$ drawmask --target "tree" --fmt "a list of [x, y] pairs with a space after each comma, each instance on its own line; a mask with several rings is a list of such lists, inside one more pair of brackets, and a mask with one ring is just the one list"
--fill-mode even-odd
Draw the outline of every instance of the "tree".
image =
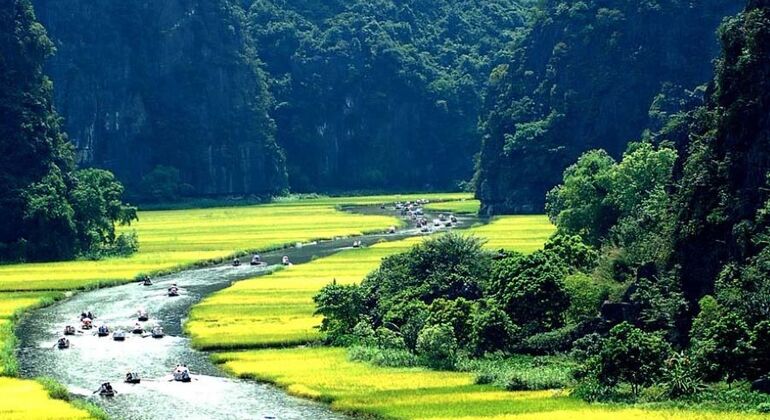
[[516, 258], [507, 258], [496, 262], [493, 267], [491, 282], [495, 299], [510, 317], [513, 323], [520, 326], [525, 336], [553, 329], [562, 325], [564, 311], [569, 307], [569, 298], [564, 287], [563, 280], [567, 272], [559, 259], [544, 251], [538, 251], [530, 255]]
[[633, 394], [637, 395], [641, 387], [652, 385], [662, 375], [666, 361], [670, 355], [671, 349], [668, 343], [658, 334], [645, 332], [624, 322], [611, 329], [609, 334], [602, 342], [598, 357], [593, 361], [597, 366], [597, 377], [601, 383], [610, 386], [614, 386], [620, 383], [627, 383], [631, 385]]
[[417, 341], [416, 352], [424, 364], [436, 369], [452, 369], [456, 362], [458, 346], [451, 324], [440, 324], [438, 325], [429, 325], [420, 331]]
[[505, 312], [501, 309], [492, 301], [479, 301], [474, 308], [470, 322], [471, 326], [470, 337], [470, 347], [473, 354], [480, 356], [488, 352], [503, 351], [510, 349], [514, 343], [520, 332], [520, 328], [514, 324]]
[[693, 322], [691, 330], [691, 345], [696, 365], [706, 380], [717, 380], [726, 379], [730, 381], [742, 378], [746, 375], [751, 351], [750, 343], [751, 339], [747, 325], [736, 313], [724, 307], [711, 296], [705, 296], [699, 302], [700, 312]]
[[325, 286], [313, 298], [317, 308], [314, 314], [324, 316], [319, 330], [327, 334], [327, 341], [334, 344], [343, 344], [347, 335], [351, 334], [361, 318], [363, 310], [363, 298], [360, 287], [356, 285], [339, 285], [336, 280]]
[[136, 207], [126, 205], [122, 202], [123, 186], [117, 181], [112, 173], [99, 169], [83, 169], [74, 173], [75, 185], [70, 195], [75, 215], [74, 221], [77, 229], [80, 248], [88, 253], [98, 252], [100, 248], [113, 246], [116, 240], [115, 223], [128, 226], [133, 221], [138, 219]]
[[603, 150], [588, 151], [578, 159], [577, 163], [564, 170], [563, 183], [549, 192], [547, 198], [546, 210], [550, 218], [560, 230], [566, 233], [581, 235], [589, 244], [597, 245], [617, 219], [616, 210], [605, 201], [611, 190], [612, 172], [616, 165], [615, 161]]

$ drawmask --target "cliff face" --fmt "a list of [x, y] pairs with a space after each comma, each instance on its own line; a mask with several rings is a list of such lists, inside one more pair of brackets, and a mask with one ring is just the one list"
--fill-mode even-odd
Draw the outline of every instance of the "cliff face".
[[474, 154], [478, 151], [479, 139], [477, 128], [483, 88], [494, 57], [511, 37], [511, 31], [523, 26], [530, 0], [438, 0], [430, 2], [381, 0], [320, 1], [316, 0], [291, 1], [265, 0], [255, 2], [249, 10], [250, 28], [271, 78], [271, 87], [278, 103], [273, 113], [278, 125], [277, 138], [286, 151], [292, 188], [301, 191], [366, 189], [406, 190], [423, 189], [451, 189], [472, 176]]
[[192, 185], [194, 194], [202, 195], [275, 193], [287, 187], [284, 158], [273, 137], [274, 123], [267, 114], [270, 99], [263, 74], [259, 68], [250, 37], [243, 29], [242, 11], [228, 0], [141, 0], [129, 1], [33, 0], [38, 16], [47, 29], [58, 51], [46, 68], [55, 83], [55, 104], [65, 120], [64, 127], [76, 147], [81, 165], [103, 167], [111, 170], [130, 187], [138, 185], [142, 177], [159, 164], [179, 168], [182, 182]]
[[715, 32], [722, 19], [739, 11], [741, 3], [733, 0], [703, 0], [692, 2], [660, 0], [642, 2], [597, 0], [589, 1], [550, 0], [543, 3], [529, 32], [509, 49], [507, 62], [493, 70], [487, 97], [488, 113], [484, 116], [483, 143], [476, 178], [477, 196], [482, 200], [484, 213], [498, 213], [542, 211], [546, 192], [557, 184], [565, 168], [586, 150], [602, 148], [617, 158], [630, 140], [637, 139], [645, 128], [649, 127], [651, 106], [659, 93], [684, 88], [690, 89], [709, 80], [712, 60], [718, 52]]
[[681, 187], [675, 202], [678, 213], [673, 262], [680, 266], [684, 290], [694, 299], [713, 291], [715, 279], [720, 276], [725, 283], [742, 284], [741, 289], [747, 292], [756, 292], [747, 279], [758, 278], [767, 279], [770, 256], [767, 239], [770, 232], [770, 196], [767, 189], [770, 172], [770, 0], [750, 0], [745, 12], [727, 21], [720, 32], [724, 55], [716, 63], [716, 74], [706, 108], [695, 115], [691, 124], [689, 154], [684, 166]]

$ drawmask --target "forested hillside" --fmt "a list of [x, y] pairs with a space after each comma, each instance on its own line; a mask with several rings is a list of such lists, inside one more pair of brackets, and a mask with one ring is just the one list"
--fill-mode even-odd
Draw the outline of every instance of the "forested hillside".
[[59, 49], [47, 68], [56, 84], [55, 101], [65, 120], [65, 128], [77, 147], [81, 164], [113, 169], [133, 192], [148, 196], [247, 194], [272, 194], [286, 190], [284, 149], [292, 188], [297, 191], [369, 189], [452, 189], [472, 176], [474, 154], [478, 151], [477, 123], [485, 84], [494, 56], [523, 24], [530, 0], [460, 1], [299, 1], [261, 0], [253, 2], [176, 0], [167, 2], [75, 1], [35, 0], [36, 9]]
[[167, 177], [177, 192], [198, 195], [223, 194], [272, 194], [286, 191], [287, 185], [283, 153], [274, 141], [274, 123], [268, 114], [270, 101], [265, 74], [260, 70], [250, 36], [244, 28], [244, 15], [235, 2], [229, 0], [118, 1], [76, 1], [34, 0], [41, 21], [49, 31], [58, 51], [50, 60], [46, 70], [56, 85], [55, 104], [65, 119], [65, 128], [77, 150], [81, 164], [111, 169], [136, 192], [155, 193], [141, 190], [141, 180], [162, 164], [150, 179]]
[[271, 87], [277, 102], [273, 115], [277, 122], [279, 143], [286, 149], [292, 188], [302, 191], [360, 189], [452, 189], [472, 176], [473, 156], [478, 150], [477, 122], [481, 111], [482, 94], [494, 57], [522, 26], [531, 0], [450, 0], [432, 1], [354, 0], [338, 2], [261, 0], [252, 4], [248, 20], [260, 55], [271, 75]]
[[52, 106], [52, 83], [42, 72], [44, 61], [54, 50], [44, 28], [37, 21], [29, 0], [13, 0], [0, 6], [0, 222], [0, 261], [27, 259], [33, 260], [70, 258], [81, 253], [95, 256], [107, 252], [130, 252], [136, 243], [126, 237], [115, 237], [114, 221], [129, 223], [135, 216], [135, 209], [123, 205], [120, 201], [123, 189], [110, 173], [102, 170], [75, 170], [73, 151], [59, 125], [59, 118]]
[[542, 211], [544, 203], [544, 194], [557, 183], [563, 170], [583, 152], [595, 148], [605, 149], [612, 157], [618, 157], [628, 142], [639, 137], [645, 128], [658, 129], [667, 114], [698, 99], [690, 90], [710, 79], [711, 61], [718, 52], [715, 31], [722, 19], [737, 12], [744, 5], [734, 0], [713, 0], [686, 2], [676, 0], [634, 1], [574, 1], [550, 0], [543, 3], [528, 34], [505, 51], [506, 60], [492, 71], [483, 128], [483, 142], [476, 180], [477, 195], [483, 202], [482, 212], [495, 213]]

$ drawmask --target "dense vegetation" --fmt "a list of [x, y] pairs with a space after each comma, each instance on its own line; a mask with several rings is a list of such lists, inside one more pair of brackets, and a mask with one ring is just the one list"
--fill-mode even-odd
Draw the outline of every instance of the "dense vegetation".
[[137, 240], [129, 235], [116, 236], [115, 223], [127, 224], [136, 218], [136, 209], [121, 203], [123, 188], [110, 172], [96, 169], [76, 170], [72, 148], [60, 128], [59, 119], [52, 106], [52, 83], [42, 73], [43, 62], [55, 49], [44, 28], [37, 22], [29, 0], [6, 2], [0, 9], [0, 114], [0, 239], [0, 260], [50, 260], [71, 258], [80, 254], [97, 257], [107, 254], [134, 252]]
[[646, 128], [659, 129], [668, 114], [699, 100], [698, 93], [688, 91], [709, 79], [710, 61], [718, 52], [714, 33], [721, 19], [738, 11], [741, 2], [726, 0], [687, 2], [676, 0], [630, 1], [574, 1], [550, 0], [541, 3], [527, 32], [502, 53], [501, 63], [491, 72], [482, 127], [483, 143], [475, 181], [477, 194], [482, 201], [482, 212], [496, 213], [541, 211], [544, 205], [543, 194], [558, 183], [561, 172], [582, 153], [593, 148], [602, 148], [617, 159], [629, 140], [635, 139]]
[[474, 155], [478, 150], [477, 121], [481, 111], [483, 89], [495, 56], [523, 23], [530, 0], [457, 0], [397, 2], [392, 0], [314, 1], [289, 2], [272, 0], [258, 0], [249, 9], [249, 22], [260, 56], [271, 76], [271, 86], [277, 104], [273, 113], [278, 129], [278, 141], [286, 150], [291, 187], [301, 191], [368, 189], [453, 189], [470, 178]]
[[67, 2], [35, 0], [34, 4], [42, 22], [51, 33], [58, 50], [46, 69], [56, 84], [55, 102], [65, 119], [64, 125], [74, 144], [81, 164], [113, 170], [132, 192], [146, 200], [169, 200], [179, 195], [244, 194], [268, 195], [284, 192], [287, 187], [284, 158], [274, 139], [274, 122], [268, 115], [270, 99], [264, 73], [260, 70], [253, 43], [244, 26], [244, 13], [236, 2], [224, 0], [211, 1]]
[[[601, 400], [693, 404], [706, 408], [770, 411], [770, 398], [756, 391], [769, 392], [770, 346], [768, 252], [767, 140], [770, 129], [770, 1], [751, 1], [744, 12], [726, 21], [718, 32], [723, 48], [705, 104], [671, 116], [659, 130], [646, 133], [642, 142], [631, 143], [618, 162], [605, 150], [588, 151], [563, 172], [562, 182], [547, 195], [546, 208], [558, 230], [541, 251], [528, 255], [510, 253], [486, 254], [475, 238], [447, 235], [417, 246], [406, 253], [390, 257], [359, 286], [329, 284], [316, 297], [318, 312], [326, 317], [321, 327], [331, 343], [352, 346], [349, 357], [389, 366], [423, 365], [443, 369], [481, 369], [477, 381], [498, 384], [512, 390], [575, 386], [575, 395], [590, 401]], [[551, 375], [546, 368], [537, 376], [522, 375], [520, 366], [501, 378], [489, 366], [505, 372], [509, 354], [569, 354], [573, 368], [556, 359], [557, 371], [572, 371], [572, 376]]]

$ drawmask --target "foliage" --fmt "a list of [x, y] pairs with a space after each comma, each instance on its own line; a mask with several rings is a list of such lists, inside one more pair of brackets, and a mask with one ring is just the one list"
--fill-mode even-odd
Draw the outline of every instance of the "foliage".
[[144, 201], [163, 203], [175, 202], [184, 196], [188, 196], [192, 194], [194, 189], [191, 185], [183, 183], [178, 168], [171, 166], [157, 165], [154, 169], [142, 177], [139, 187], [139, 191]]
[[[495, 64], [485, 97], [485, 112], [481, 125], [483, 142], [475, 176], [477, 197], [482, 200], [482, 213], [539, 212], [543, 207], [545, 193], [559, 183], [561, 173], [582, 154], [594, 149], [606, 149], [606, 158], [593, 154], [598, 159], [618, 158], [630, 140], [636, 138], [663, 113], [672, 114], [670, 108], [681, 109], [675, 91], [690, 89], [709, 80], [712, 60], [719, 50], [713, 34], [723, 18], [739, 11], [742, 3], [728, 0], [713, 0], [694, 8], [688, 3], [675, 0], [659, 0], [643, 2], [609, 2], [594, 0], [574, 1], [550, 0], [539, 2], [532, 14], [532, 24], [509, 44]], [[596, 215], [597, 206], [587, 206], [584, 214], [573, 214], [575, 218]], [[614, 196], [615, 205], [622, 205], [623, 197], [634, 199], [632, 195]], [[596, 224], [597, 234], [609, 224]], [[597, 184], [585, 183], [590, 188]]]
[[563, 321], [563, 312], [569, 307], [569, 298], [565, 290], [563, 280], [566, 274], [566, 269], [560, 260], [550, 252], [538, 251], [530, 255], [509, 257], [496, 262], [493, 266], [490, 283], [496, 300], [511, 318], [514, 324], [519, 325], [525, 335], [529, 335], [559, 327]]
[[[59, 125], [59, 119], [52, 106], [52, 84], [42, 73], [43, 62], [55, 50], [43, 27], [37, 22], [29, 0], [16, 0], [5, 5], [0, 15], [0, 57], [0, 116], [0, 219], [4, 220], [0, 228], [0, 261], [17, 260], [54, 260], [69, 259], [98, 247], [111, 246], [114, 241], [114, 224], [130, 220], [131, 210], [121, 203], [122, 186], [107, 171], [87, 170], [75, 172], [73, 149]], [[106, 189], [100, 197], [86, 196], [88, 185]], [[103, 180], [98, 186], [93, 184], [96, 174]], [[114, 211], [125, 207], [126, 214]]]
[[497, 304], [492, 301], [479, 301], [473, 309], [470, 321], [470, 329], [465, 337], [469, 337], [470, 343], [470, 348], [475, 355], [481, 355], [492, 352], [499, 351], [505, 351], [512, 348], [520, 334], [520, 328], [512, 322], [510, 318]]
[[359, 286], [355, 285], [340, 285], [334, 280], [331, 284], [324, 286], [318, 294], [313, 299], [317, 308], [314, 315], [323, 315], [324, 317], [319, 330], [326, 333], [330, 343], [340, 343], [344, 336], [356, 326], [363, 308], [363, 297]]
[[451, 325], [447, 324], [428, 325], [421, 330], [418, 336], [416, 346], [416, 352], [424, 364], [436, 369], [452, 369], [457, 361], [458, 344]]
[[265, 0], [251, 2], [247, 17], [258, 54], [270, 76], [270, 88], [276, 99], [272, 112], [277, 124], [277, 139], [286, 152], [291, 188], [298, 191], [370, 189], [454, 189], [473, 174], [473, 155], [478, 149], [477, 121], [482, 112], [482, 95], [495, 56], [525, 22], [531, 0], [442, 0], [430, 2], [385, 0], [317, 1], [292, 2]]
[[647, 333], [626, 323], [622, 323], [612, 328], [607, 338], [602, 342], [598, 356], [590, 361], [596, 370], [596, 377], [601, 384], [608, 386], [615, 386], [621, 383], [628, 383], [632, 388], [632, 392], [637, 395], [641, 387], [648, 386], [656, 382], [661, 376], [664, 370], [664, 364], [670, 354], [670, 346], [659, 334]]
[[751, 351], [749, 330], [744, 320], [735, 313], [722, 306], [712, 296], [706, 296], [699, 301], [700, 312], [693, 322], [691, 332], [692, 346], [697, 367], [705, 378], [711, 380], [718, 380], [722, 379], [733, 380], [743, 378], [748, 368], [749, 358]]

